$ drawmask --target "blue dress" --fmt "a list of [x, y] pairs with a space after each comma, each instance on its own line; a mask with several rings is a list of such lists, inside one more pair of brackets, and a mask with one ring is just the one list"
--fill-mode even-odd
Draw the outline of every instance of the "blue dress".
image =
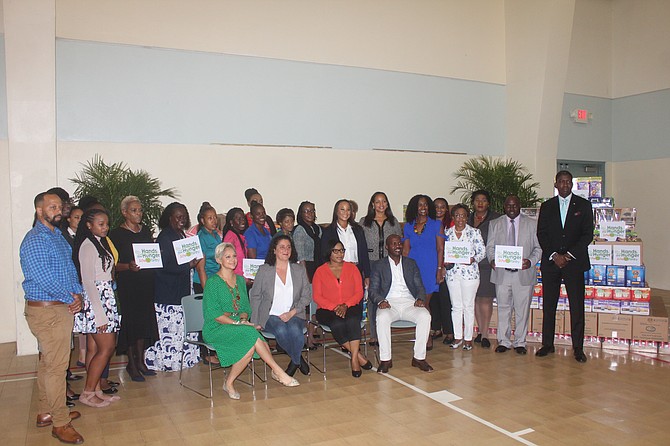
[[410, 244], [410, 251], [408, 256], [416, 261], [421, 274], [422, 280], [427, 294], [437, 292], [439, 288], [436, 278], [437, 272], [437, 252], [436, 237], [441, 235], [440, 226], [440, 222], [433, 219], [428, 218], [422, 233], [417, 235], [414, 231], [414, 222], [409, 222], [404, 225], [404, 236], [403, 240], [409, 240]]

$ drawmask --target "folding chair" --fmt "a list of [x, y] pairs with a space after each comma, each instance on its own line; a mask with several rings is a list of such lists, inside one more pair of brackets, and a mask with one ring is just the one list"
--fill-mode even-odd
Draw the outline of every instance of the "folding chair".
[[[224, 369], [224, 375], [225, 377], [225, 368], [217, 365], [213, 369], [211, 361], [208, 365], [209, 385], [209, 396], [183, 383], [182, 377], [185, 352], [185, 348], [187, 344], [191, 344], [204, 347], [207, 351], [209, 357], [215, 350], [211, 345], [203, 341], [188, 339], [188, 334], [202, 331], [204, 323], [202, 294], [193, 294], [182, 298], [182, 304], [184, 316], [184, 338], [182, 346], [182, 353], [180, 361], [180, 366], [179, 381], [180, 385], [206, 398], [213, 399], [213, 385], [212, 370]], [[255, 383], [254, 376], [253, 358], [250, 363], [251, 381], [250, 385], [253, 387]]]
[[[416, 327], [416, 323], [410, 321], [404, 320], [398, 320], [391, 323], [391, 330], [396, 329], [410, 329]], [[375, 358], [379, 366], [380, 361], [378, 349], [375, 345], [374, 350]], [[407, 340], [407, 342], [415, 342], [415, 338], [410, 340]]]

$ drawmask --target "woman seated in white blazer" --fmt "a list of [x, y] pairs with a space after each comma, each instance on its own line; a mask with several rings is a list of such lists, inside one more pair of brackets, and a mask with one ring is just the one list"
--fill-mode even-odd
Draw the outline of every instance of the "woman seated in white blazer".
[[279, 235], [272, 239], [264, 264], [259, 268], [249, 295], [252, 311], [253, 323], [274, 335], [279, 346], [290, 356], [291, 360], [286, 370], [287, 375], [293, 376], [298, 369], [305, 375], [310, 373], [309, 365], [302, 356], [302, 350], [304, 345], [305, 309], [310, 303], [312, 298], [312, 293], [305, 268], [297, 263], [297, 255], [290, 237], [286, 235]]

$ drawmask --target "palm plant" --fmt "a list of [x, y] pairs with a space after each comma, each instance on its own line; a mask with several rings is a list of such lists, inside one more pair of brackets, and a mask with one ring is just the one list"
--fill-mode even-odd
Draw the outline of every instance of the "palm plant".
[[522, 207], [534, 207], [541, 201], [536, 191], [540, 183], [532, 182], [533, 177], [520, 162], [510, 159], [500, 159], [482, 155], [468, 160], [455, 172], [454, 176], [458, 181], [451, 191], [452, 194], [460, 192], [462, 202], [467, 203], [472, 193], [477, 190], [487, 190], [491, 196], [490, 208], [502, 214], [505, 199], [508, 195], [513, 194], [518, 196]]
[[99, 155], [95, 155], [93, 160], [87, 162], [80, 173], [75, 174], [75, 178], [69, 179], [77, 186], [73, 196], [77, 200], [87, 195], [94, 196], [105, 206], [110, 215], [110, 228], [117, 227], [124, 221], [120, 211], [120, 205], [123, 198], [129, 195], [137, 196], [141, 202], [144, 210], [143, 223], [151, 228], [155, 228], [164, 208], [158, 198], [163, 197], [175, 198], [178, 194], [174, 188], [161, 189], [161, 182], [143, 170], [132, 170], [126, 164], [119, 162], [107, 165]]

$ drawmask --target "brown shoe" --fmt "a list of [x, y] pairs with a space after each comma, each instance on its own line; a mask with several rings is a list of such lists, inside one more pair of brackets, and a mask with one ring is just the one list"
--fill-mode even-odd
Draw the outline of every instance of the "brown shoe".
[[[38, 414], [37, 417], [36, 425], [38, 428], [50, 426], [52, 423], [52, 417], [50, 413], [46, 413], [44, 414]], [[71, 411], [70, 414], [71, 421], [77, 419], [81, 417], [81, 413], [77, 411]]]
[[389, 369], [392, 367], [392, 362], [393, 361], [390, 360], [386, 361], [380, 361], [377, 371], [379, 373], [388, 373]]
[[413, 358], [411, 363], [412, 367], [417, 367], [421, 370], [425, 372], [432, 372], [434, 369], [428, 364], [426, 360], [419, 360], [415, 358]]
[[60, 427], [52, 427], [52, 436], [60, 441], [64, 443], [71, 444], [82, 444], [84, 441], [83, 437], [75, 430], [71, 423], [65, 425]]

